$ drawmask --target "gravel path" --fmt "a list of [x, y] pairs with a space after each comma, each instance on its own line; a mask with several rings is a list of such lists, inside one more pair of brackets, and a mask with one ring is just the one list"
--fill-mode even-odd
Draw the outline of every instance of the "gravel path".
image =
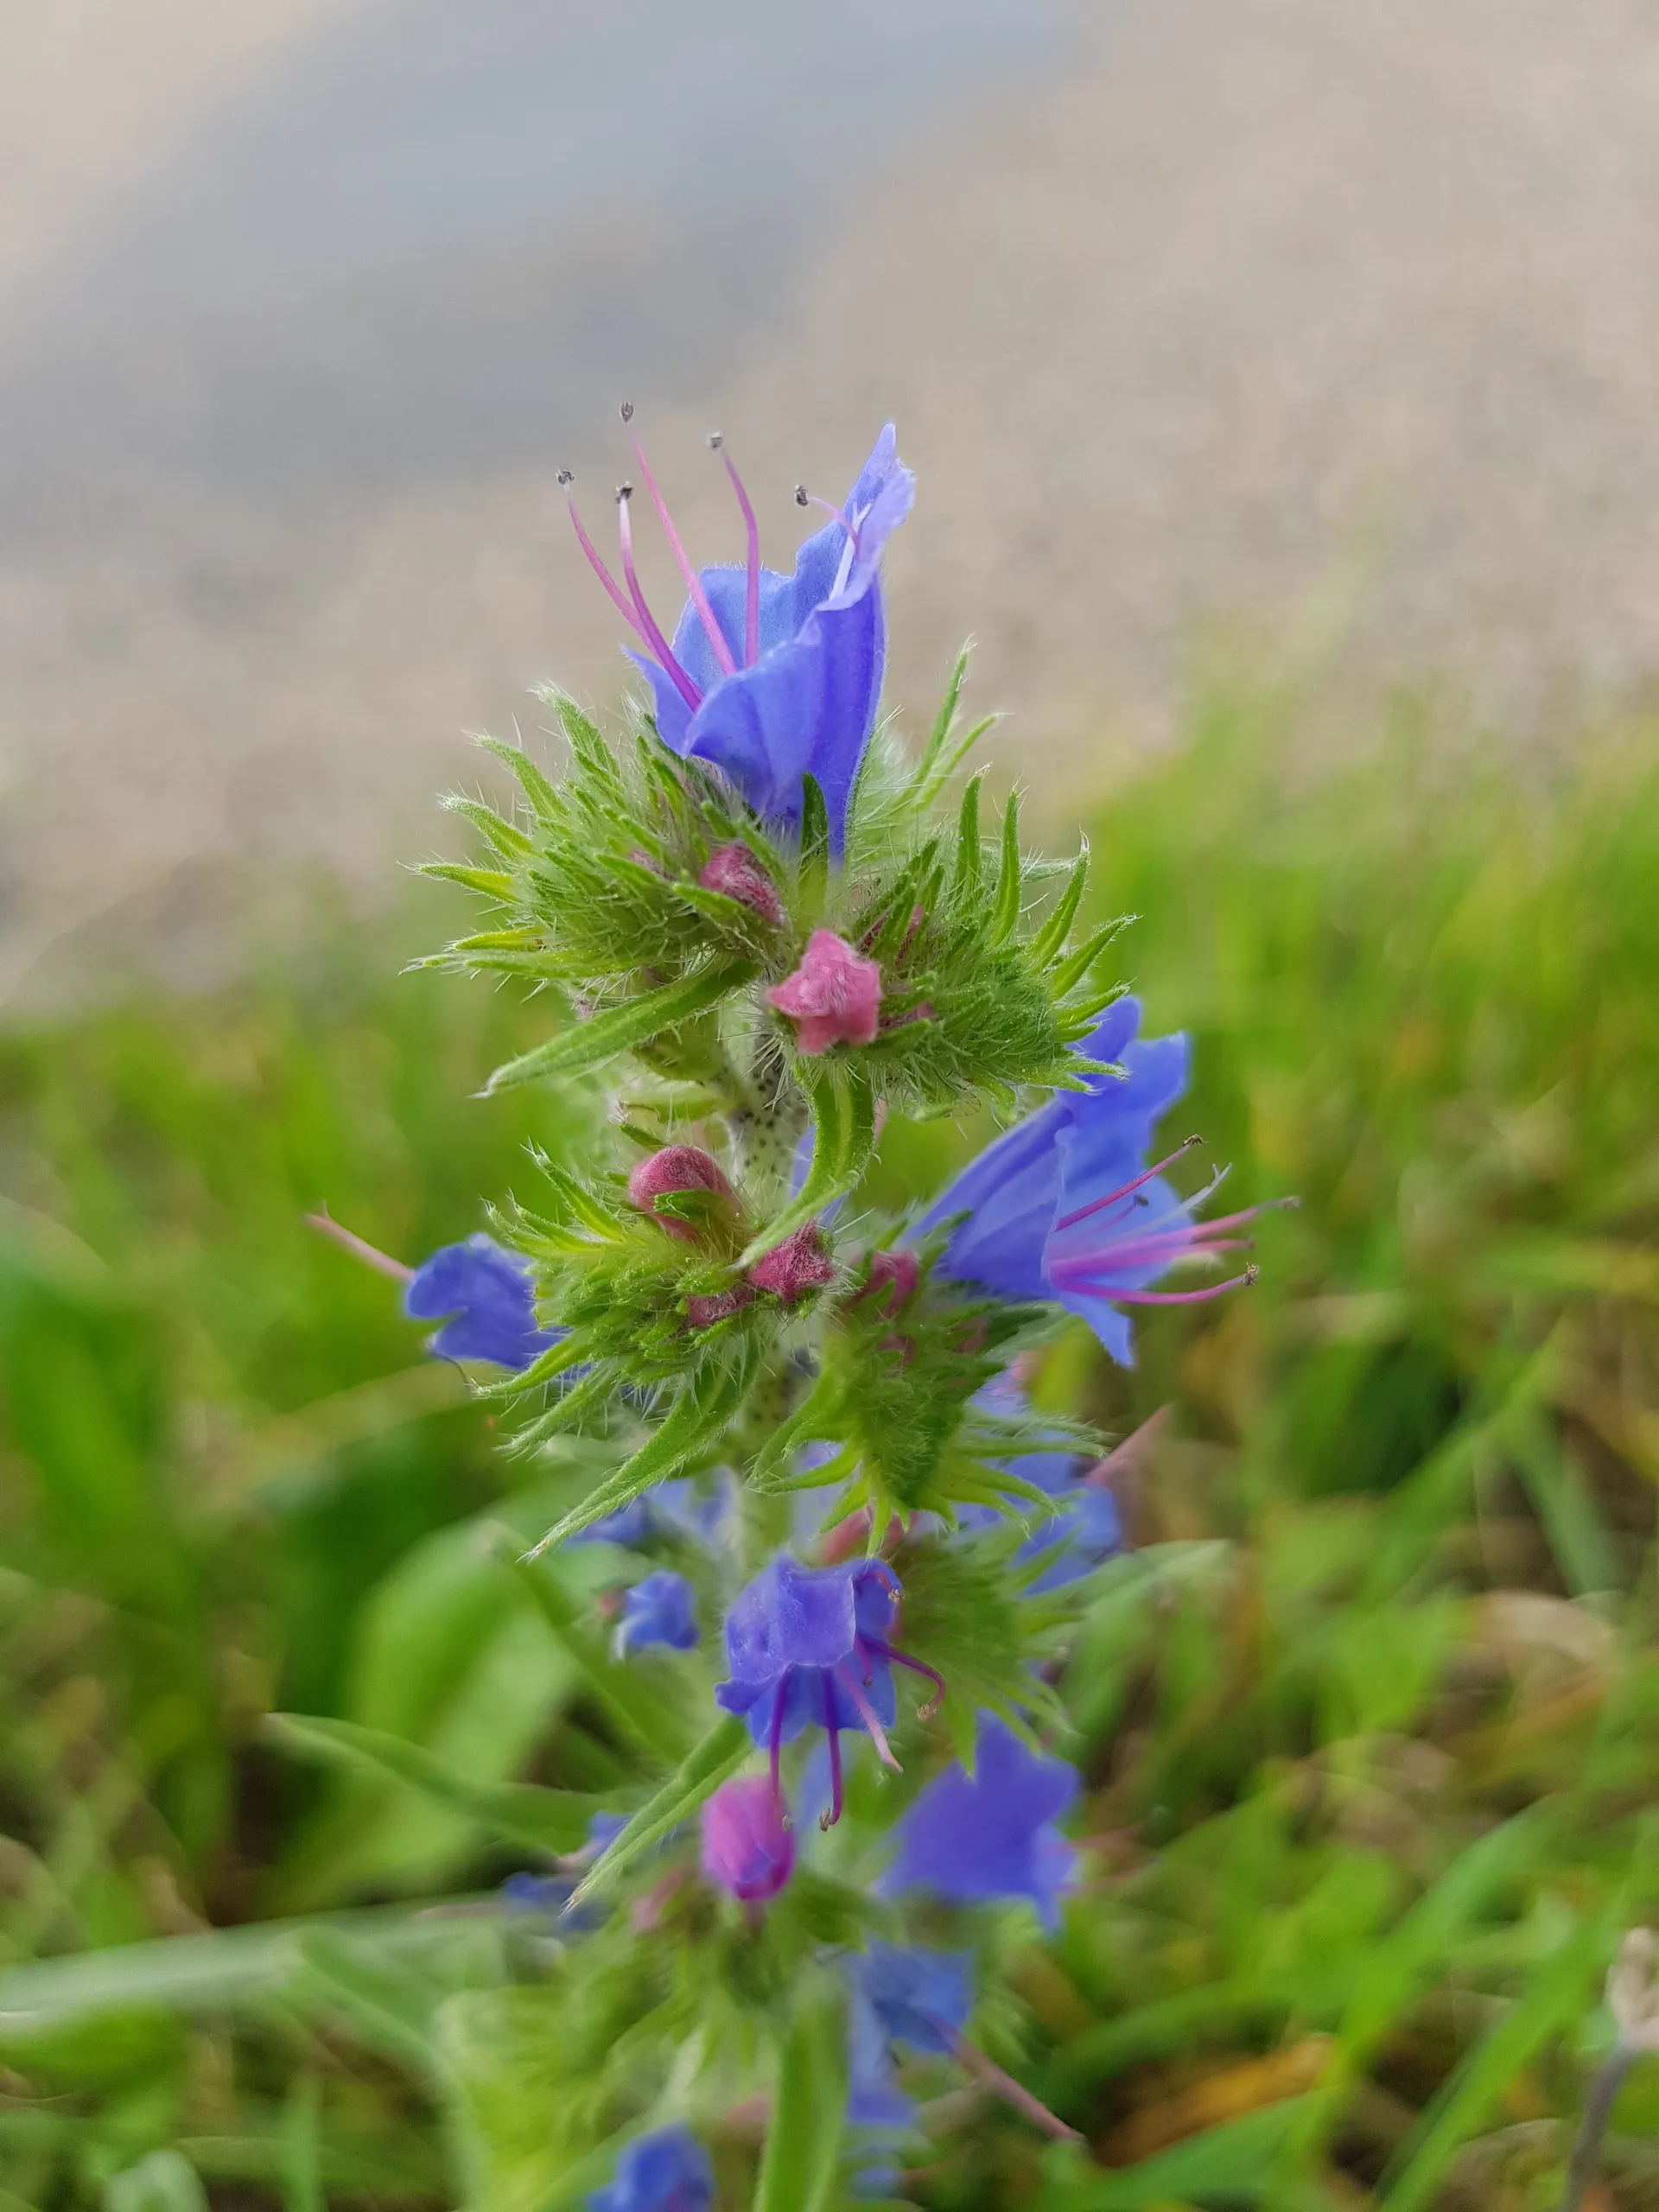
[[0, 986], [26, 1003], [79, 986], [143, 944], [186, 970], [235, 956], [238, 921], [312, 860], [374, 886], [432, 836], [431, 790], [471, 772], [460, 728], [509, 726], [530, 680], [556, 671], [603, 702], [620, 690], [603, 606], [563, 532], [552, 474], [568, 461], [599, 501], [621, 464], [610, 403], [635, 397], [688, 536], [713, 554], [734, 550], [731, 513], [700, 441], [717, 423], [744, 459], [774, 550], [791, 542], [797, 477], [836, 495], [887, 412], [924, 479], [918, 512], [894, 547], [893, 695], [925, 713], [961, 635], [980, 639], [978, 694], [1018, 717], [1004, 751], [1057, 812], [1123, 751], [1170, 727], [1195, 658], [1217, 634], [1336, 634], [1355, 691], [1433, 675], [1510, 738], [1650, 680], [1659, 656], [1659, 17], [1648, 0], [1120, 0], [1071, 17], [1023, 0], [861, 0], [785, 37], [759, 0], [705, 10], [693, 38], [670, 0], [636, 0], [610, 14], [493, 0], [461, 48], [440, 0], [298, 7], [285, 39], [266, 0], [259, 33], [124, 139], [112, 183], [61, 154], [47, 207], [61, 245], [0, 232], [0, 766], [10, 779], [0, 855]]

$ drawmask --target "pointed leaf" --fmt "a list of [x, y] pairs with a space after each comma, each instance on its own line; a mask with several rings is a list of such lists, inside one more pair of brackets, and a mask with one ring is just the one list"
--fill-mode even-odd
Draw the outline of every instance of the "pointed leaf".
[[694, 1812], [745, 1763], [753, 1748], [747, 1727], [741, 1717], [725, 1713], [693, 1751], [670, 1780], [632, 1819], [591, 1868], [573, 1895], [570, 1909], [613, 1886], [632, 1864]]
[[755, 970], [752, 963], [733, 962], [706, 967], [690, 976], [646, 993], [569, 1027], [538, 1047], [496, 1070], [486, 1086], [486, 1096], [519, 1084], [586, 1072], [709, 1009], [750, 979]]

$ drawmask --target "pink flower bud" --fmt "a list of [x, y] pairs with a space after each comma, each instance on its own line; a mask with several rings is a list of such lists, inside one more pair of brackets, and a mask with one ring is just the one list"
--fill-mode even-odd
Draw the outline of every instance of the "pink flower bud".
[[882, 976], [878, 963], [860, 955], [835, 932], [818, 929], [810, 937], [800, 966], [784, 982], [766, 991], [767, 1002], [798, 1023], [797, 1047], [803, 1055], [816, 1056], [838, 1043], [866, 1045], [873, 1041], [878, 1031]]
[[918, 1265], [913, 1255], [906, 1251], [876, 1250], [870, 1255], [868, 1280], [851, 1302], [857, 1303], [866, 1297], [874, 1296], [886, 1312], [896, 1314], [916, 1292], [919, 1278]]
[[705, 1803], [702, 1815], [702, 1866], [705, 1876], [742, 1902], [762, 1902], [775, 1897], [787, 1883], [793, 1868], [795, 1847], [785, 1801], [766, 1776], [740, 1777], [723, 1784]]
[[669, 1145], [638, 1163], [628, 1179], [628, 1198], [636, 1207], [655, 1218], [664, 1231], [679, 1241], [695, 1244], [700, 1238], [690, 1223], [658, 1215], [656, 1203], [659, 1198], [688, 1192], [709, 1192], [735, 1205], [735, 1194], [718, 1164], [707, 1152], [690, 1145]]
[[733, 841], [712, 851], [697, 880], [701, 887], [719, 893], [751, 909], [773, 927], [781, 925], [785, 916], [776, 887], [745, 843]]
[[757, 1288], [777, 1294], [786, 1305], [792, 1304], [810, 1289], [823, 1287], [834, 1280], [835, 1269], [825, 1251], [823, 1237], [816, 1222], [794, 1232], [756, 1262], [748, 1273], [748, 1281]]
[[690, 1296], [687, 1300], [688, 1321], [693, 1328], [709, 1327], [736, 1313], [753, 1300], [754, 1293], [746, 1282], [716, 1294]]

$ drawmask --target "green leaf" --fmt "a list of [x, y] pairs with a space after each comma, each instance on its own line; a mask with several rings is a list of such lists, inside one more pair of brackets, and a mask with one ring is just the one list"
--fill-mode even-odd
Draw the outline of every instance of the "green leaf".
[[709, 965], [683, 979], [647, 992], [565, 1029], [543, 1045], [495, 1070], [485, 1089], [487, 1096], [520, 1084], [574, 1076], [589, 1071], [711, 1008], [748, 981], [755, 971], [752, 962], [734, 962]]
[[1001, 862], [988, 938], [993, 946], [1006, 942], [1017, 928], [1021, 909], [1023, 876], [1019, 837], [1019, 801], [1017, 792], [1010, 792], [1003, 815]]
[[979, 816], [979, 798], [985, 772], [981, 771], [970, 778], [963, 791], [958, 818], [958, 828], [953, 887], [958, 894], [978, 889], [982, 875], [982, 839]]
[[822, 917], [827, 890], [830, 847], [830, 831], [827, 804], [820, 785], [810, 773], [803, 776], [803, 808], [799, 868], [798, 875], [799, 918], [809, 928]]
[[1084, 836], [1065, 888], [1052, 912], [1030, 944], [1028, 956], [1033, 967], [1040, 970], [1062, 952], [1086, 887], [1090, 859], [1089, 841]]
[[429, 879], [451, 881], [505, 903], [511, 902], [515, 899], [517, 887], [513, 877], [509, 874], [454, 862], [429, 862], [422, 865], [417, 872]]
[[922, 785], [933, 774], [949, 744], [969, 660], [969, 647], [964, 645], [957, 657], [913, 779], [914, 785]]
[[543, 1536], [524, 1556], [532, 1560], [629, 1503], [654, 1484], [677, 1475], [712, 1445], [739, 1408], [751, 1377], [752, 1360], [733, 1369], [710, 1368], [690, 1380], [656, 1430], [634, 1454]]
[[499, 853], [509, 860], [519, 860], [533, 855], [535, 849], [532, 841], [486, 804], [453, 794], [442, 802], [447, 810], [460, 815], [474, 825]]
[[754, 2196], [754, 2212], [819, 2212], [829, 2201], [835, 2183], [846, 2101], [846, 2041], [840, 1992], [830, 1977], [820, 1971], [803, 1979], [794, 1992], [793, 2015], [782, 2053], [773, 2105]]
[[1294, 2098], [1259, 2109], [1192, 2137], [1130, 2167], [1101, 2173], [1048, 2199], [1052, 2212], [1154, 2212], [1154, 2208], [1192, 2200], [1227, 2205], [1269, 2203], [1279, 2212], [1287, 2198], [1270, 2196], [1270, 2169], [1287, 2133], [1294, 2125], [1306, 2100]]
[[531, 1560], [504, 1554], [504, 1560], [518, 1579], [547, 1625], [574, 1662], [594, 1697], [634, 1743], [671, 1764], [683, 1756], [685, 1737], [671, 1706], [665, 1705], [659, 1686], [626, 1662], [611, 1660], [602, 1642], [584, 1627], [581, 1609], [559, 1579], [550, 1559]]
[[557, 791], [523, 748], [485, 734], [478, 740], [481, 747], [502, 761], [518, 780], [538, 820], [550, 827], [563, 822], [563, 810]]
[[686, 1758], [674, 1775], [632, 1818], [597, 1860], [572, 1895], [571, 1908], [612, 1887], [633, 1862], [693, 1813], [746, 1762], [753, 1748], [747, 1723], [738, 1715], [725, 1714]]
[[266, 1724], [279, 1740], [302, 1752], [391, 1776], [504, 1839], [532, 1849], [557, 1853], [571, 1851], [583, 1843], [592, 1814], [605, 1808], [601, 1798], [525, 1783], [486, 1784], [467, 1780], [422, 1746], [383, 1732], [344, 1720], [292, 1713], [273, 1713]]

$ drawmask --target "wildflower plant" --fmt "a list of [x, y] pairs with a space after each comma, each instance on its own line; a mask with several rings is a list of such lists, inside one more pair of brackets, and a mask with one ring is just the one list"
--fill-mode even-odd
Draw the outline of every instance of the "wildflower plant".
[[[607, 736], [567, 697], [545, 694], [569, 749], [557, 777], [519, 747], [484, 741], [517, 779], [511, 807], [454, 800], [486, 849], [476, 861], [430, 867], [487, 902], [482, 926], [435, 957], [445, 968], [524, 979], [543, 995], [547, 1038], [491, 1075], [488, 1088], [549, 1084], [607, 1096], [585, 1150], [537, 1155], [483, 1232], [404, 1270], [405, 1309], [496, 1402], [505, 1448], [563, 1501], [515, 1569], [627, 1740], [633, 1776], [614, 1804], [521, 1784], [504, 1842], [539, 1835], [559, 1936], [543, 2005], [525, 1995], [539, 2078], [557, 2083], [537, 2184], [606, 2207], [710, 2204], [742, 2157], [742, 2113], [765, 2110], [755, 2201], [778, 2211], [889, 2186], [916, 2129], [900, 2068], [992, 2090], [1054, 2139], [1071, 2133], [971, 2038], [976, 2011], [1006, 2020], [1010, 2000], [995, 1984], [1007, 1926], [1056, 1926], [1077, 1877], [1076, 1772], [1053, 1678], [1123, 1539], [1098, 1436], [1027, 1402], [1023, 1384], [1071, 1315], [1126, 1363], [1135, 1305], [1212, 1295], [1249, 1275], [1167, 1284], [1243, 1242], [1243, 1215], [1204, 1224], [1147, 1150], [1186, 1078], [1184, 1039], [1140, 1040], [1140, 1008], [1104, 963], [1116, 925], [1078, 931], [1089, 855], [1058, 868], [1025, 850], [1015, 798], [993, 820], [980, 775], [959, 775], [987, 725], [961, 723], [962, 661], [914, 758], [877, 719], [886, 638], [880, 559], [914, 491], [890, 429], [786, 575], [762, 567], [753, 504], [722, 447], [747, 543], [741, 563], [695, 570], [637, 436], [637, 474], [683, 575], [688, 602], [670, 632], [646, 603], [633, 557], [634, 487], [619, 492], [614, 569], [570, 504], [582, 548], [634, 642], [646, 690], [628, 728]], [[886, 1118], [988, 1112], [1006, 1129], [925, 1212], [882, 1217], [860, 1189]], [[616, 1585], [588, 1621], [568, 1567], [600, 1546]]]

